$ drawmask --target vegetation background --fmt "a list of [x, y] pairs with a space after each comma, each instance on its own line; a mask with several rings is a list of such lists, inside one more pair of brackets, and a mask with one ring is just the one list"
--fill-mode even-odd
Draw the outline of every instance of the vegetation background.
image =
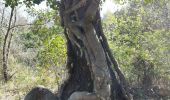
[[[60, 25], [60, 16], [54, 5], [53, 1], [48, 1], [46, 5], [51, 6], [56, 9], [50, 9], [37, 10], [30, 3], [20, 3], [13, 5], [11, 2], [7, 8], [4, 1], [0, 1], [0, 71], [1, 69], [0, 78], [0, 100], [21, 100], [28, 91], [37, 85], [41, 85], [50, 89], [56, 93], [58, 88], [67, 76], [67, 69], [65, 68], [66, 60], [66, 50], [65, 39], [62, 28]], [[170, 99], [170, 0], [156, 0], [146, 1], [132, 0], [125, 3], [119, 1], [119, 4], [124, 5], [122, 8], [113, 13], [109, 12], [103, 16], [103, 28], [108, 41], [114, 55], [118, 61], [122, 71], [124, 74], [129, 84], [130, 92], [133, 96], [135, 100], [166, 100]], [[5, 83], [3, 74], [4, 70], [2, 65], [3, 59], [3, 50], [5, 40], [6, 42], [6, 50], [7, 54], [6, 57], [8, 82]], [[30, 19], [26, 19], [21, 13], [20, 8], [26, 4], [31, 7], [25, 10]], [[4, 39], [8, 33], [8, 40]]]

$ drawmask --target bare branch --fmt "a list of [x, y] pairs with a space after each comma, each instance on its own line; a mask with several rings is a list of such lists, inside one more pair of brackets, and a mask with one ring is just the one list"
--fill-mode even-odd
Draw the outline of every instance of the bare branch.
[[9, 29], [11, 29], [19, 27], [29, 26], [34, 25], [45, 25], [43, 24], [19, 24], [14, 26], [13, 26]]

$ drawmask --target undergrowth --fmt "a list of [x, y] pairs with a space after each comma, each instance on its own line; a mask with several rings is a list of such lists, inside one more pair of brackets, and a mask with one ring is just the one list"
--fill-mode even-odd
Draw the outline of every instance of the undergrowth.
[[[8, 69], [9, 75], [13, 75], [11, 79], [6, 83], [4, 83], [3, 76], [1, 72], [0, 76], [1, 80], [0, 81], [0, 100], [22, 100], [26, 94], [28, 92], [34, 87], [38, 86], [40, 85], [45, 87], [53, 91], [55, 91], [55, 88], [56, 90], [58, 86], [57, 85], [59, 82], [59, 78], [57, 78], [54, 71], [47, 68], [37, 67], [39, 68], [34, 68], [30, 67], [18, 62], [13, 56], [11, 56], [9, 61], [9, 67]], [[1, 66], [1, 71], [2, 73], [2, 68]]]

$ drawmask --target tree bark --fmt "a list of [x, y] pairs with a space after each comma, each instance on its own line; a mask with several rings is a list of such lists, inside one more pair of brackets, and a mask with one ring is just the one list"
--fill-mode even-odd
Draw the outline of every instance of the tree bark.
[[[110, 50], [105, 36], [104, 35], [101, 24], [100, 12], [99, 8], [100, 0], [61, 0], [60, 11], [62, 25], [65, 29], [65, 34], [67, 41], [67, 56], [68, 54], [67, 63], [67, 67], [69, 71], [69, 76], [67, 80], [63, 84], [60, 90], [59, 98], [62, 100], [79, 100], [80, 97], [84, 99], [80, 99], [82, 100], [129, 100], [128, 94], [125, 89], [123, 85], [125, 84], [125, 79], [119, 68], [119, 67]], [[92, 95], [84, 95], [84, 93], [88, 93]], [[111, 68], [114, 66], [115, 71]]]
[[[11, 12], [9, 21], [8, 28], [5, 35], [3, 47], [3, 59], [2, 57], [3, 65], [3, 73], [5, 82], [9, 81], [8, 80], [8, 76], [7, 67], [7, 59], [8, 53], [6, 52], [8, 52], [6, 47], [7, 45], [7, 41], [10, 34], [10, 30], [12, 22], [13, 15], [14, 11], [14, 8], [11, 8]], [[9, 44], [10, 44], [10, 43], [9, 42]]]

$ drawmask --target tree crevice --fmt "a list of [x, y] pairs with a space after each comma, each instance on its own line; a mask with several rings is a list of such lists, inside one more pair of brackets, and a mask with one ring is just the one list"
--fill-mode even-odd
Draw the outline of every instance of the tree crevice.
[[[99, 7], [100, 0], [73, 0], [75, 1], [67, 0], [61, 0], [61, 4], [60, 8], [61, 18], [63, 25], [65, 29], [65, 33], [67, 40], [67, 52], [68, 56], [67, 67], [69, 71], [69, 76], [65, 83], [63, 84], [61, 93], [59, 97], [63, 100], [74, 100], [79, 100], [77, 95], [85, 100], [128, 100], [128, 94], [123, 86], [125, 82], [124, 76], [120, 70], [118, 65], [111, 52], [108, 45], [106, 37], [105, 37], [102, 29], [101, 22]], [[118, 80], [116, 76], [116, 71], [119, 78]], [[91, 95], [85, 95], [85, 93], [89, 93]], [[114, 72], [112, 66], [114, 66]], [[97, 99], [91, 99], [95, 97]]]

